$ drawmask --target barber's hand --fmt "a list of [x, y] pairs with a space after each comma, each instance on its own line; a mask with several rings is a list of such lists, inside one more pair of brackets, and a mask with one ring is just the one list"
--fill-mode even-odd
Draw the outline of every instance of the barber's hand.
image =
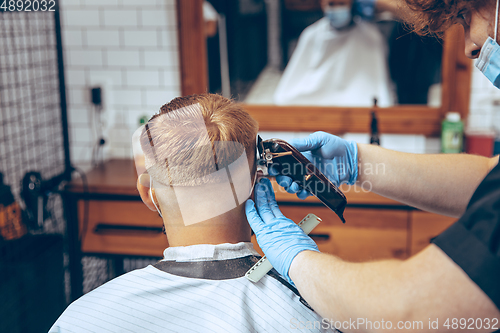
[[319, 251], [317, 246], [313, 240], [295, 223], [282, 214], [276, 202], [270, 179], [262, 178], [255, 188], [255, 196], [256, 206], [250, 198], [246, 203], [246, 211], [247, 219], [252, 229], [256, 235], [257, 241], [259, 245], [274, 268], [293, 285], [288, 273], [291, 263], [297, 254], [305, 250]]
[[[338, 186], [344, 183], [351, 185], [355, 183], [358, 177], [358, 148], [356, 142], [342, 139], [334, 135], [324, 132], [316, 132], [303, 139], [292, 139], [289, 143], [302, 153], [317, 168], [331, 181]], [[280, 186], [284, 187], [287, 192], [292, 193], [296, 193], [301, 200], [312, 194], [303, 189], [288, 176], [277, 175], [279, 171], [275, 169], [271, 169], [269, 174], [276, 175], [276, 180]]]
[[371, 20], [374, 18], [376, 6], [376, 0], [354, 0], [353, 5], [354, 16], [355, 15], [357, 15], [366, 20]]

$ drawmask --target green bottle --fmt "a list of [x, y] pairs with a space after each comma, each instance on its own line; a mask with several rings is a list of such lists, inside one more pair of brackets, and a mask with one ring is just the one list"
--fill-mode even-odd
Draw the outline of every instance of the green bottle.
[[463, 150], [463, 139], [464, 127], [463, 123], [460, 118], [460, 114], [457, 112], [448, 112], [445, 119], [442, 123], [441, 142], [441, 153], [461, 153]]
[[139, 120], [139, 126], [141, 126], [147, 123], [149, 119], [150, 118], [146, 115], [144, 115], [140, 117]]

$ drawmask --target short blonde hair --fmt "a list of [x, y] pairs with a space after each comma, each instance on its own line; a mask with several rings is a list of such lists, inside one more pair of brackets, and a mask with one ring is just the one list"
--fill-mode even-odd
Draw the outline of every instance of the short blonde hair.
[[155, 161], [154, 166], [148, 167], [148, 172], [153, 179], [170, 185], [191, 186], [203, 185], [207, 181], [204, 177], [231, 164], [242, 154], [244, 149], [249, 159], [255, 155], [255, 141], [258, 130], [258, 124], [241, 105], [232, 100], [216, 94], [201, 94], [176, 98], [161, 107], [159, 112], [150, 119], [141, 135], [141, 144], [146, 160]]

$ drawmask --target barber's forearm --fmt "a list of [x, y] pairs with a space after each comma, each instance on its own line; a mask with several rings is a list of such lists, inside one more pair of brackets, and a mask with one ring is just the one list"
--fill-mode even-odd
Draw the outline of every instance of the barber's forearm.
[[463, 214], [472, 195], [479, 184], [486, 175], [498, 163], [498, 156], [490, 159], [484, 157], [464, 154], [409, 154], [388, 150], [374, 145], [358, 144], [358, 153], [359, 169], [358, 184], [378, 194], [424, 210], [450, 216], [457, 217]]
[[[392, 332], [396, 331], [411, 332], [421, 332], [427, 328], [432, 319], [442, 324], [432, 331], [436, 333], [457, 331], [457, 329], [443, 325], [448, 318], [500, 318], [500, 312], [492, 301], [470, 278], [465, 272], [438, 247], [432, 244], [407, 260], [387, 260], [362, 263], [349, 263], [331, 255], [310, 251], [302, 251], [295, 257], [289, 270], [289, 275], [306, 301], [322, 316], [338, 327], [343, 332]], [[416, 326], [406, 327], [408, 323]], [[384, 320], [388, 325], [383, 325]]]
[[[334, 256], [312, 251], [303, 251], [297, 255], [293, 261], [289, 271], [289, 275], [298, 288], [300, 293], [316, 312], [331, 322], [348, 322], [362, 318], [373, 322], [382, 320], [396, 322], [400, 321], [405, 308], [404, 298], [399, 297], [397, 285], [405, 281], [397, 273], [403, 261], [389, 260], [365, 264], [358, 264], [346, 262]], [[340, 329], [344, 332], [352, 331], [344, 326]], [[362, 329], [355, 332], [369, 332], [371, 331]]]

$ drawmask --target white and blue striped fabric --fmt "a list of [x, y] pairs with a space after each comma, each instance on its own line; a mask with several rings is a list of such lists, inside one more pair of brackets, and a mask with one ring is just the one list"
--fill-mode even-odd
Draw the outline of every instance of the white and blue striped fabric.
[[[94, 332], [98, 333], [113, 332], [246, 332], [318, 332], [329, 331], [321, 329], [321, 317], [299, 302], [299, 297], [274, 278], [267, 276], [257, 283], [252, 283], [244, 277], [225, 280], [213, 280], [181, 277], [164, 272], [151, 266], [130, 272], [112, 280], [83, 296], [71, 304], [58, 319], [49, 332], [53, 333], [78, 332]], [[232, 244], [232, 246], [248, 247], [247, 243]], [[193, 254], [192, 247], [186, 247], [186, 253]], [[207, 257], [206, 251], [201, 251], [205, 260], [213, 260]], [[215, 251], [219, 257], [227, 251]], [[248, 250], [241, 250], [239, 255], [246, 255]], [[169, 252], [178, 254], [178, 248]], [[193, 260], [196, 256], [191, 256], [188, 260]], [[165, 258], [170, 259], [167, 252]], [[235, 251], [229, 256], [234, 257]]]

